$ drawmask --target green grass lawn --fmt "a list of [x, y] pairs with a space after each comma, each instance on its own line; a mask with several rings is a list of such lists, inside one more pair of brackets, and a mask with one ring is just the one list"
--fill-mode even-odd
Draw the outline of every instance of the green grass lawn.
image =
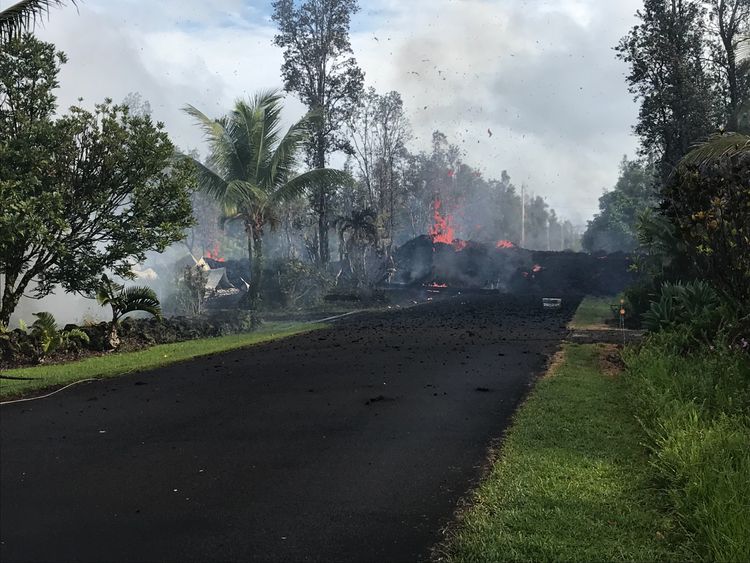
[[6, 370], [2, 374], [14, 377], [28, 377], [34, 380], [16, 380], [0, 379], [0, 398], [4, 399], [25, 395], [35, 391], [60, 386], [84, 379], [111, 377], [133, 372], [142, 371], [194, 358], [258, 344], [326, 327], [325, 325], [304, 323], [266, 323], [255, 332], [160, 345], [134, 352], [116, 353], [65, 363]]
[[585, 329], [598, 328], [605, 326], [605, 322], [613, 319], [613, 314], [611, 309], [611, 305], [619, 304], [620, 296], [604, 297], [598, 297], [588, 296], [583, 300], [570, 324], [571, 328], [576, 329]]
[[661, 510], [661, 497], [650, 489], [648, 459], [640, 444], [643, 437], [631, 410], [625, 382], [617, 376], [601, 374], [599, 364], [602, 346], [566, 344], [564, 362], [553, 374], [539, 381], [532, 394], [518, 412], [490, 474], [475, 492], [470, 505], [438, 554], [450, 561], [621, 561], [647, 561], [680, 559], [669, 542], [671, 522]]

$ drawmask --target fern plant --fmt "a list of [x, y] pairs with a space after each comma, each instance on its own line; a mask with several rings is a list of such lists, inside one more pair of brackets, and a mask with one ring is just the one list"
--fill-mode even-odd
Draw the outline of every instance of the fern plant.
[[154, 291], [150, 288], [143, 286], [126, 287], [113, 281], [106, 274], [102, 276], [96, 296], [98, 303], [102, 306], [110, 306], [112, 311], [112, 318], [109, 329], [108, 341], [111, 349], [119, 348], [120, 342], [119, 333], [120, 321], [126, 314], [137, 311], [141, 311], [151, 314], [160, 320], [162, 313], [159, 301]]
[[73, 347], [77, 348], [81, 345], [89, 342], [89, 338], [86, 333], [77, 328], [69, 330], [62, 330], [58, 328], [55, 318], [51, 313], [47, 312], [34, 313], [36, 320], [30, 327], [29, 333], [35, 340], [37, 344], [38, 354], [38, 360], [40, 361], [45, 357], [57, 351], [67, 350]]

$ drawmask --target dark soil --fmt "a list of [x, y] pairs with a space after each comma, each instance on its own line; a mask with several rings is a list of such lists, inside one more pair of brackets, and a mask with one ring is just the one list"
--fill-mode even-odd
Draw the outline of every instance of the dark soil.
[[332, 329], [117, 379], [82, 384], [43, 400], [0, 407], [0, 558], [4, 561], [215, 561], [238, 560], [314, 561], [415, 560], [427, 557], [460, 499], [478, 478], [490, 444], [502, 435], [515, 409], [558, 346], [578, 302], [566, 300], [562, 310], [544, 311], [538, 298], [475, 295], [457, 297], [411, 309], [349, 317]]

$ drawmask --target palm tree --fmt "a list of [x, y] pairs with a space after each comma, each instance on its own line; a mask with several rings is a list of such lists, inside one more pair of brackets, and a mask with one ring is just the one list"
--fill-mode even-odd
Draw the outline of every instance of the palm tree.
[[[22, 0], [1, 11], [0, 12], [0, 41], [4, 41], [20, 35], [34, 25], [38, 18], [48, 14], [50, 7], [55, 6], [62, 7], [67, 4], [67, 0]], [[77, 0], [69, 0], [73, 5], [77, 5]]]
[[102, 276], [101, 283], [96, 294], [96, 299], [101, 306], [110, 306], [112, 310], [112, 319], [109, 332], [108, 340], [110, 348], [115, 349], [120, 345], [119, 330], [119, 323], [124, 315], [131, 312], [142, 311], [153, 315], [157, 318], [161, 318], [161, 309], [159, 301], [154, 291], [150, 288], [141, 286], [125, 288], [124, 286], [113, 281], [106, 274]]
[[327, 169], [316, 169], [295, 176], [299, 149], [310, 137], [312, 124], [319, 118], [312, 112], [289, 128], [285, 135], [281, 135], [282, 96], [276, 91], [266, 91], [258, 94], [248, 101], [238, 100], [229, 116], [213, 120], [189, 104], [184, 110], [203, 128], [210, 145], [210, 155], [205, 165], [193, 159], [198, 169], [199, 184], [204, 191], [216, 198], [223, 208], [223, 222], [237, 220], [242, 221], [247, 235], [248, 256], [252, 267], [252, 275], [243, 307], [252, 308], [257, 306], [263, 268], [263, 232], [266, 225], [275, 226], [279, 205], [299, 196], [307, 190], [319, 186], [352, 182], [350, 176], [342, 171]]
[[339, 250], [342, 262], [347, 261], [354, 278], [355, 285], [358, 285], [366, 279], [366, 254], [367, 248], [377, 246], [379, 238], [377, 224], [376, 226], [377, 213], [368, 207], [364, 209], [352, 211], [351, 215], [338, 217], [335, 223], [339, 234]]

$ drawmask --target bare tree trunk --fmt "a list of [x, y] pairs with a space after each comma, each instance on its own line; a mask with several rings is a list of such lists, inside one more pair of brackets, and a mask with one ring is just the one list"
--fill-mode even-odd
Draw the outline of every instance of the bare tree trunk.
[[14, 275], [5, 274], [3, 286], [2, 301], [0, 301], [0, 324], [1, 324], [7, 327], [10, 322], [10, 318], [13, 312], [19, 303], [22, 292], [19, 287], [14, 289], [14, 287], [17, 277]]
[[[328, 206], [329, 204], [327, 190], [327, 186], [319, 186], [317, 195], [316, 210], [318, 217], [319, 262], [321, 266], [325, 267], [330, 261], [329, 236], [329, 227]], [[320, 131], [316, 135], [315, 143], [314, 168], [319, 169], [325, 168], [326, 163], [325, 140], [324, 132]]]
[[253, 308], [253, 285], [255, 282], [255, 273], [253, 265], [255, 264], [255, 250], [254, 246], [255, 242], [255, 230], [249, 220], [245, 222], [245, 233], [247, 236], [247, 254], [248, 262], [250, 265], [250, 281], [248, 284], [247, 292], [240, 300], [240, 308], [249, 310]]
[[263, 266], [262, 231], [262, 229], [256, 226], [253, 230], [254, 261], [252, 264], [252, 277], [248, 293], [250, 306], [253, 310], [258, 308], [262, 282]]

